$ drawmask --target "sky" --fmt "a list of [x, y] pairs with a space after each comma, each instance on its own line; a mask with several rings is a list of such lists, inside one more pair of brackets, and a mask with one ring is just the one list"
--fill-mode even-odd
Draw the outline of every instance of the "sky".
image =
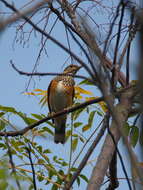
[[[14, 63], [16, 67], [23, 71], [32, 72], [34, 66], [36, 61], [39, 50], [40, 39], [38, 33], [32, 35], [29, 41], [25, 45], [19, 40], [14, 43], [16, 27], [15, 23], [14, 25], [10, 26], [1, 34], [0, 39], [0, 50], [1, 54], [0, 59], [0, 68], [1, 72], [0, 77], [1, 90], [0, 99], [0, 105], [6, 106], [10, 106], [15, 108], [19, 111], [21, 111], [27, 114], [34, 113], [40, 114], [41, 113], [48, 114], [48, 109], [46, 106], [41, 108], [36, 97], [32, 97], [24, 94], [25, 91], [31, 91], [36, 88], [46, 90], [53, 76], [37, 77], [33, 77], [30, 82], [27, 90], [27, 86], [29, 82], [29, 77], [19, 75], [10, 65], [10, 59]], [[38, 63], [37, 72], [61, 72], [66, 65], [63, 66], [68, 57], [68, 55], [54, 44], [48, 40], [46, 47], [48, 55], [42, 54], [40, 61]], [[49, 136], [48, 139], [37, 138], [37, 142], [43, 145], [46, 149], [47, 145], [56, 154], [60, 157], [64, 157], [68, 162], [69, 158], [70, 142], [66, 143], [64, 146], [59, 144], [57, 145], [54, 144], [52, 137]], [[67, 45], [67, 42], [65, 36], [65, 31], [62, 25], [58, 23], [56, 27], [52, 32], [52, 36], [56, 36], [56, 38], [62, 42]], [[90, 158], [90, 160], [96, 160], [99, 153], [101, 149], [101, 143], [103, 143], [103, 138], [102, 141], [98, 146]], [[129, 169], [128, 158], [125, 154], [124, 146], [121, 141], [119, 146], [123, 148], [122, 149], [121, 153], [125, 160], [125, 165], [127, 166], [127, 170]], [[25, 124], [20, 120], [16, 118], [13, 118], [13, 124], [21, 128], [25, 127]], [[90, 177], [93, 166], [95, 163], [94, 161], [93, 164], [88, 166], [83, 170], [88, 177]], [[117, 190], [129, 189], [125, 180], [121, 180], [120, 186]], [[83, 55], [77, 47], [75, 43], [71, 42], [71, 46], [74, 50], [80, 54], [81, 58], [85, 59]], [[95, 96], [99, 96], [100, 93], [93, 87], [85, 87], [93, 92]], [[87, 122], [87, 115], [83, 115], [79, 118], [85, 123]], [[119, 177], [124, 177], [122, 171], [120, 163], [118, 166], [119, 170]], [[98, 116], [96, 116], [95, 127], [101, 118]], [[86, 183], [82, 182], [80, 189], [85, 189], [85, 184]], [[78, 73], [85, 75], [84, 68]], [[83, 146], [80, 142], [79, 149]], [[73, 154], [74, 158], [78, 151]], [[76, 79], [77, 84], [80, 80]], [[19, 2], [18, 6], [23, 3]], [[50, 27], [46, 30], [50, 31]], [[27, 34], [25, 32], [25, 39]], [[134, 63], [134, 56], [132, 60]], [[88, 134], [89, 134], [93, 131], [91, 130]], [[26, 26], [28, 31], [29, 27]], [[102, 188], [105, 189], [106, 185]], [[86, 148], [84, 153], [86, 152], [87, 148]], [[78, 187], [74, 187], [75, 190]], [[53, 18], [52, 23], [55, 18]], [[79, 163], [81, 159], [77, 162]], [[34, 21], [36, 21], [36, 17]]]

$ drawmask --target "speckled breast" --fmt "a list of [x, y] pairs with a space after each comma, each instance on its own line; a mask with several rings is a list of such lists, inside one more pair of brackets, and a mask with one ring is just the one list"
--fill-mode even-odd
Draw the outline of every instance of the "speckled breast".
[[74, 81], [72, 77], [57, 76], [52, 82], [51, 86], [52, 92], [49, 98], [51, 103], [51, 109], [54, 113], [55, 112], [62, 110], [67, 107], [71, 106], [73, 102], [74, 90]]

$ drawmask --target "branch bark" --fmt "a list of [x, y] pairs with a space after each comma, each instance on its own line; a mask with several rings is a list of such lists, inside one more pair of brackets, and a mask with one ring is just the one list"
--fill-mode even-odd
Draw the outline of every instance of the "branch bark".
[[[104, 179], [104, 177], [110, 164], [113, 154], [115, 150], [115, 145], [112, 138], [111, 138], [110, 134], [107, 134], [106, 138], [103, 145], [101, 152], [97, 160], [96, 166], [94, 168], [88, 185], [87, 190], [99, 190]], [[114, 113], [115, 111], [116, 115], [120, 121], [120, 126], [122, 126], [123, 127], [128, 118], [129, 113], [131, 109], [131, 99], [130, 94], [126, 94], [125, 92], [126, 96], [125, 94], [121, 99], [120, 103], [114, 108]], [[113, 117], [110, 129], [110, 131], [112, 134], [114, 138], [114, 142], [115, 141], [117, 145], [120, 139], [121, 135], [116, 122]]]

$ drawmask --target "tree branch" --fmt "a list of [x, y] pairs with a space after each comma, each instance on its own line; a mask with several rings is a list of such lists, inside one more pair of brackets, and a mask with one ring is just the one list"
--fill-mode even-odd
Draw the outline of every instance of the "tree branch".
[[92, 100], [90, 100], [80, 104], [81, 105], [77, 105], [70, 108], [67, 108], [59, 112], [52, 114], [51, 115], [46, 117], [41, 120], [37, 121], [37, 122], [32, 124], [28, 126], [23, 129], [17, 131], [1, 132], [0, 131], [0, 136], [14, 136], [23, 135], [30, 130], [43, 123], [49, 120], [65, 114], [67, 114], [71, 112], [73, 112], [78, 109], [83, 108], [89, 105], [100, 102], [101, 101], [103, 101], [103, 97], [98, 97], [100, 98], [96, 98]]
[[28, 151], [28, 156], [29, 158], [32, 171], [33, 181], [34, 190], [37, 190], [36, 181], [35, 176], [35, 172], [33, 163], [31, 155], [31, 147], [29, 143], [27, 148], [26, 146], [27, 153]]
[[21, 15], [20, 19], [21, 18], [22, 18], [28, 23], [37, 31], [50, 40], [54, 43], [61, 48], [71, 56], [82, 66], [84, 67], [94, 81], [96, 80], [96, 79], [93, 73], [90, 68], [86, 65], [87, 64], [75, 54], [71, 51], [65, 46], [57, 40], [44, 31], [30, 20], [29, 18], [19, 12], [20, 11], [15, 8], [15, 7], [4, 0], [0, 0], [1, 1], [9, 8], [19, 15]]
[[69, 190], [72, 186], [75, 181], [81, 172], [82, 170], [85, 166], [90, 156], [95, 149], [95, 148], [101, 139], [104, 134], [104, 133], [109, 121], [108, 122], [109, 118], [109, 114], [107, 114], [104, 120], [104, 122], [98, 134], [93, 142], [86, 153], [83, 159], [78, 167], [76, 171], [73, 175], [72, 178], [69, 183], [66, 184], [64, 190]]
[[[42, 73], [44, 72], [25, 72], [21, 70], [19, 70], [13, 63], [11, 59], [10, 62], [10, 63], [13, 69], [21, 75], [30, 76], [55, 76], [59, 75], [60, 77], [60, 75], [65, 76], [63, 75], [68, 76], [74, 76], [71, 74], [57, 73], [53, 72], [55, 73], [51, 72]], [[94, 83], [92, 82], [94, 81], [89, 78], [85, 77], [82, 75], [74, 75], [75, 78], [79, 78], [82, 79], [87, 80], [92, 83]]]
[[87, 190], [95, 190], [93, 189], [99, 190], [103, 181], [105, 175], [111, 160], [113, 154], [115, 149], [115, 143], [117, 144], [120, 139], [121, 135], [122, 136], [130, 156], [131, 162], [133, 165], [138, 175], [141, 182], [142, 183], [143, 179], [142, 181], [141, 173], [139, 169], [137, 160], [135, 157], [134, 153], [131, 148], [125, 135], [123, 132], [123, 127], [128, 118], [131, 109], [132, 103], [132, 99], [136, 93], [136, 91], [133, 87], [133, 89], [131, 89], [122, 94], [120, 99], [120, 103], [114, 107], [108, 96], [106, 97], [105, 98], [106, 103], [108, 103], [108, 108], [110, 109], [113, 119], [112, 121], [110, 130], [114, 138], [115, 142], [113, 142], [113, 140], [110, 135], [111, 134], [107, 134], [106, 138], [96, 164], [92, 172], [92, 177], [91, 175], [90, 181], [88, 185]]
[[[64, 9], [71, 20], [71, 22], [75, 28], [73, 31], [71, 27], [70, 29], [74, 32], [74, 30], [76, 30], [75, 34], [76, 33], [83, 41], [96, 55], [104, 66], [111, 70], [113, 69], [113, 65], [112, 63], [107, 56], [103, 56], [102, 50], [99, 47], [97, 43], [95, 38], [94, 37], [94, 42], [90, 37], [83, 29], [83, 27], [81, 27], [81, 25], [78, 21], [76, 17], [76, 15], [74, 9], [70, 4], [68, 1], [62, 1], [62, 4], [61, 1], [57, 0], [63, 9]], [[126, 81], [125, 77], [123, 73], [119, 71], [118, 75], [118, 79], [122, 86], [125, 87], [126, 85]], [[57, 13], [53, 10], [55, 13], [55, 14]], [[64, 21], [63, 23], [65, 24]], [[67, 26], [68, 28], [68, 25]]]
[[[28, 9], [27, 9], [23, 11], [19, 12], [19, 14], [14, 14], [14, 15], [7, 18], [8, 19], [0, 20], [0, 31], [4, 30], [8, 25], [12, 24], [23, 17], [24, 16], [28, 15], [34, 12], [40, 8], [38, 7], [40, 7], [48, 3], [50, 0], [43, 0], [39, 2], [38, 2], [33, 6]], [[4, 0], [0, 0], [2, 2], [8, 7], [9, 4]]]

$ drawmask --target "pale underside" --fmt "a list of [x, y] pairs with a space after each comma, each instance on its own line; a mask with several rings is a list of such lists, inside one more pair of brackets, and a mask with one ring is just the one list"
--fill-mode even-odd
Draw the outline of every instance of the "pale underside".
[[57, 112], [62, 110], [68, 106], [68, 103], [64, 87], [63, 88], [63, 83], [61, 80], [58, 84], [54, 94], [55, 95], [50, 97], [51, 99], [51, 108], [52, 112]]

